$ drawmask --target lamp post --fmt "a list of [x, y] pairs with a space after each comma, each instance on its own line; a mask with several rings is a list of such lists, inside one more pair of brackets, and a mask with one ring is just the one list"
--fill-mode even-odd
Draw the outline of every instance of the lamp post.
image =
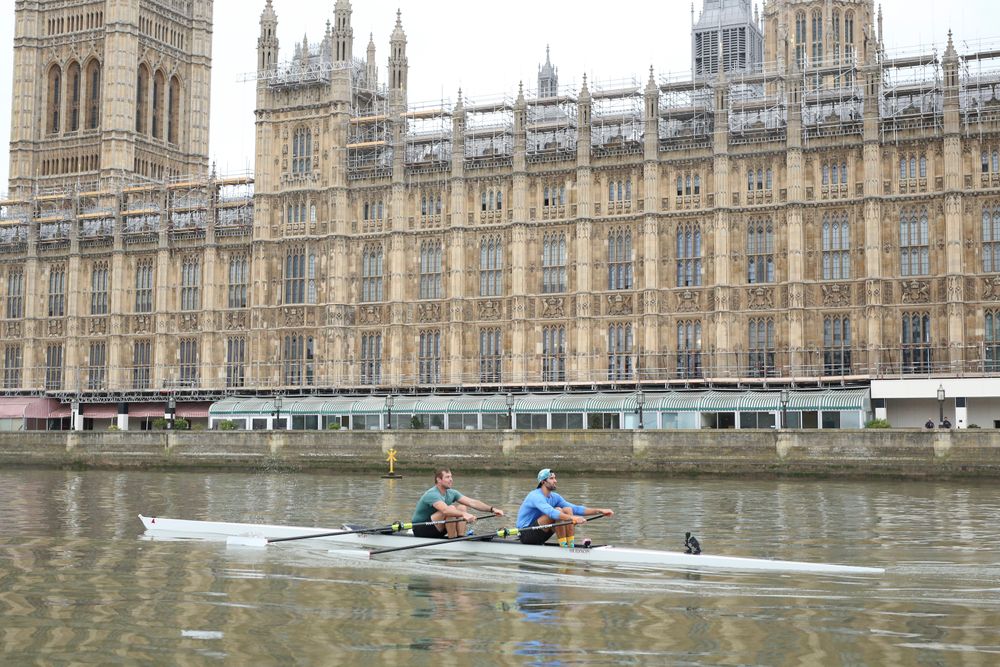
[[279, 394], [275, 396], [274, 401], [275, 412], [276, 412], [275, 424], [277, 427], [281, 419], [282, 398], [283, 397]]
[[939, 404], [939, 426], [943, 425], [944, 419], [943, 410], [946, 393], [942, 383], [938, 388], [936, 393]]
[[512, 419], [512, 410], [514, 403], [514, 398], [512, 393], [508, 392], [506, 395], [506, 402], [508, 418], [508, 428], [513, 430], [514, 426]]
[[387, 420], [386, 429], [391, 431], [392, 427], [392, 410], [394, 403], [394, 396], [390, 394], [386, 398], [385, 402], [387, 411]]
[[638, 390], [636, 396], [637, 407], [638, 421], [638, 429], [643, 431], [644, 427], [643, 411], [644, 403], [644, 393], [642, 390]]
[[787, 405], [789, 401], [789, 391], [783, 388], [780, 392], [780, 402], [782, 407], [780, 428], [787, 428]]
[[171, 394], [168, 398], [167, 409], [168, 417], [167, 430], [174, 430], [174, 424], [176, 408], [176, 401], [175, 397]]

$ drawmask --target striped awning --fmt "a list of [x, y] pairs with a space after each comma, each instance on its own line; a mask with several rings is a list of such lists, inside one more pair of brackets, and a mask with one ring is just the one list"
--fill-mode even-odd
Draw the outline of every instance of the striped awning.
[[588, 395], [571, 395], [559, 395], [552, 400], [551, 409], [553, 413], [583, 413], [587, 412], [587, 405], [592, 396]]
[[646, 409], [665, 412], [675, 412], [698, 411], [701, 399], [704, 394], [700, 392], [673, 392], [665, 394], [646, 396]]
[[790, 391], [788, 409], [800, 411], [806, 410], [833, 411], [867, 410], [870, 403], [869, 389], [841, 389], [840, 390]]
[[554, 398], [553, 396], [533, 395], [514, 396], [514, 412], [521, 414], [546, 414], [550, 411]]
[[[453, 399], [451, 396], [427, 396], [419, 399], [413, 407], [413, 414], [444, 414], [449, 412], [449, 406]], [[398, 409], [394, 407], [394, 410]]]

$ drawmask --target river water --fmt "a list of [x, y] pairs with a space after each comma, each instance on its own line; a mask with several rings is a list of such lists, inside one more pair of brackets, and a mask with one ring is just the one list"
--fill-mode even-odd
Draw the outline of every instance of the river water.
[[[7, 469], [0, 474], [0, 664], [521, 665], [1000, 665], [1000, 500], [993, 483], [686, 480], [624, 477], [560, 478], [560, 492], [573, 501], [616, 509], [615, 518], [587, 523], [584, 530], [594, 541], [676, 550], [688, 529], [697, 535], [708, 553], [887, 567], [885, 576], [717, 573], [598, 566], [576, 567], [474, 557], [437, 559], [417, 549], [373, 562], [331, 556], [323, 545], [302, 541], [253, 550], [208, 541], [146, 539], [136, 515], [335, 527], [345, 521], [377, 525], [408, 518], [414, 501], [432, 482], [423, 475], [390, 481], [371, 475], [188, 472], [164, 473]], [[533, 484], [532, 476], [469, 476], [456, 469], [456, 489], [512, 512]]]

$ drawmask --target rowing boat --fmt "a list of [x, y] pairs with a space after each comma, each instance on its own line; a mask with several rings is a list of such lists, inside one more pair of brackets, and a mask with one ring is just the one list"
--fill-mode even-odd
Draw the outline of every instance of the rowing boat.
[[[553, 546], [522, 545], [518, 540], [495, 538], [488, 541], [475, 540], [454, 542], [416, 537], [404, 534], [366, 534], [325, 535], [309, 541], [351, 546], [368, 549], [421, 546], [438, 556], [454, 554], [511, 557], [522, 559], [596, 564], [653, 566], [676, 569], [759, 571], [829, 574], [884, 574], [883, 568], [701, 554], [695, 555], [677, 552], [618, 547], [609, 545], [570, 549]], [[266, 540], [334, 532], [330, 529], [308, 527], [185, 520], [139, 516], [149, 536], [154, 537], [226, 540], [229, 544], [244, 545], [257, 540], [266, 545]], [[358, 555], [368, 557], [368, 553], [359, 550]]]

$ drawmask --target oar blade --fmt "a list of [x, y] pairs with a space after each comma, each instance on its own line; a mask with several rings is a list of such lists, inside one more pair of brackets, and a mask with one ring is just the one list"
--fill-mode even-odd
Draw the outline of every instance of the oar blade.
[[268, 544], [267, 538], [260, 536], [228, 536], [226, 542], [227, 547], [256, 548], [265, 548]]

